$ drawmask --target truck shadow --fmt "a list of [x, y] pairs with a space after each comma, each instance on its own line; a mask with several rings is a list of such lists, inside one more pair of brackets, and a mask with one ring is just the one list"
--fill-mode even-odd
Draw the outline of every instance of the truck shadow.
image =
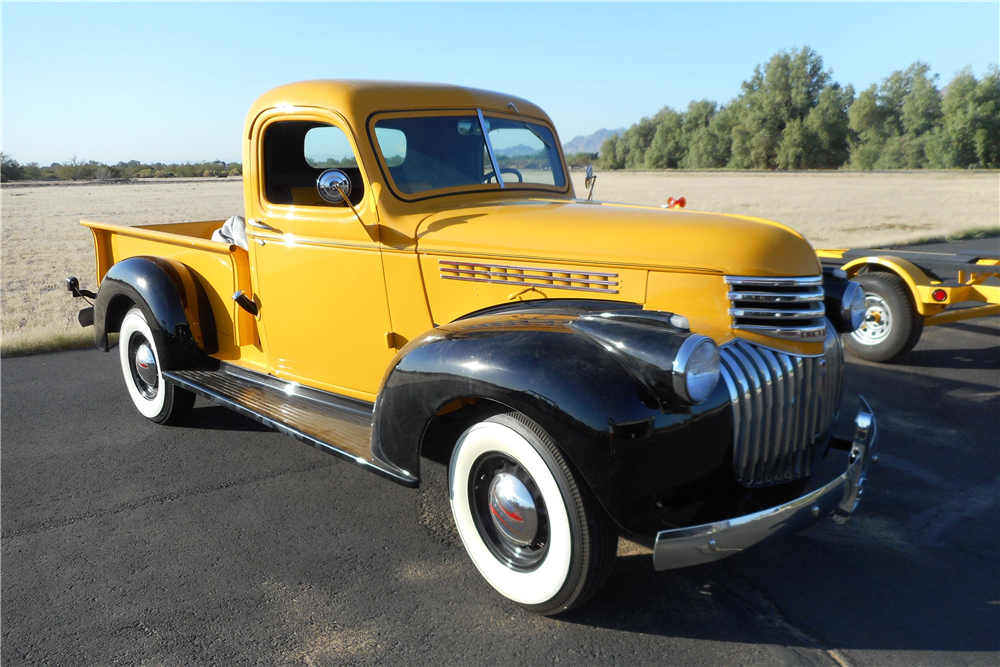
[[[878, 448], [885, 460], [871, 469], [865, 497], [855, 516], [843, 527], [826, 520], [797, 535], [761, 545], [722, 561], [676, 571], [654, 572], [650, 555], [619, 555], [609, 582], [588, 605], [557, 618], [568, 623], [659, 636], [793, 646], [819, 650], [842, 649], [901, 651], [983, 652], [1000, 650], [1000, 571], [1000, 451], [998, 447], [1000, 386], [994, 364], [996, 348], [960, 351], [971, 360], [955, 378], [931, 376], [917, 368], [858, 363], [848, 358], [841, 419], [849, 426], [859, 392], [869, 398], [879, 422]], [[831, 457], [814, 474], [820, 480], [832, 478], [837, 469]], [[956, 350], [927, 351], [928, 356], [957, 354]], [[921, 660], [939, 663], [947, 658], [924, 656]]]
[[222, 406], [211, 404], [197, 404], [191, 413], [180, 427], [193, 429], [248, 432], [261, 432], [274, 430], [262, 424]]
[[[796, 546], [768, 554], [747, 554], [711, 564], [672, 572], [653, 572], [650, 555], [620, 556], [609, 582], [588, 605], [558, 617], [561, 622], [649, 635], [757, 644], [777, 644], [822, 650], [837, 649], [987, 652], [1000, 650], [1000, 640], [996, 632], [1000, 618], [996, 597], [995, 555], [966, 556], [967, 563], [979, 563], [974, 572], [943, 574], [932, 553], [924, 558], [912, 558], [889, 549], [857, 548], [844, 542], [832, 549], [824, 539], [813, 545], [803, 545], [807, 538], [789, 541]], [[899, 584], [901, 580], [912, 582], [902, 597]], [[777, 575], [785, 579], [780, 585], [773, 582]], [[852, 567], [858, 571], [847, 577]]]
[[1000, 369], [1000, 347], [973, 350], [963, 349], [915, 349], [900, 359], [899, 365], [927, 368], [976, 369]]

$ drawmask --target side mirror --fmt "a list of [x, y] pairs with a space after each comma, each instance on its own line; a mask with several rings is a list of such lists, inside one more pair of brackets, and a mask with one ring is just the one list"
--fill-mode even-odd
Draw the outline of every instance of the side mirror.
[[589, 163], [586, 170], [585, 181], [585, 187], [588, 188], [588, 194], [587, 201], [591, 200], [595, 183], [597, 178], [593, 171], [593, 165]]
[[332, 204], [338, 204], [348, 200], [351, 190], [351, 183], [350, 179], [346, 173], [339, 169], [327, 169], [321, 173], [317, 179], [317, 189], [318, 193], [323, 200]]

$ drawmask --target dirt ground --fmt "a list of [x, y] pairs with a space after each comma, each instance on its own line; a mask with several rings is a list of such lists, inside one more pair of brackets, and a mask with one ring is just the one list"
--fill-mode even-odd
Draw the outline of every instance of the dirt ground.
[[[975, 172], [822, 173], [636, 172], [612, 172], [598, 174], [594, 199], [661, 206], [670, 196], [687, 198], [687, 209], [736, 213], [772, 219], [798, 229], [817, 247], [872, 246], [946, 235], [973, 228], [997, 228], [1000, 223], [1000, 174]], [[219, 219], [243, 212], [242, 183], [237, 179], [168, 179], [121, 185], [45, 184], [0, 187], [0, 329], [4, 353], [56, 338], [68, 343], [89, 336], [75, 321], [81, 302], [70, 299], [63, 286], [64, 276], [77, 275], [85, 286], [95, 285], [92, 233], [77, 224], [83, 218], [129, 225]], [[572, 175], [578, 196], [585, 196], [582, 171]]]

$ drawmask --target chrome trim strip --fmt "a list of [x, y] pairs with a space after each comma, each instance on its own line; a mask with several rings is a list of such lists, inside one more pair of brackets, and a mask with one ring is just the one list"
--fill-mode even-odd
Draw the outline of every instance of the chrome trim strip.
[[803, 286], [822, 286], [823, 282], [823, 276], [789, 277], [770, 277], [748, 276], [726, 276], [724, 281], [728, 284], [758, 286], [788, 287]]
[[730, 308], [728, 312], [732, 317], [738, 317], [781, 320], [794, 319], [816, 319], [825, 316], [825, 308], [805, 310], [784, 310], [760, 308]]
[[504, 190], [505, 186], [497, 159], [489, 136], [489, 132], [486, 126], [485, 120], [481, 109], [477, 109], [478, 117], [488, 151], [492, 166], [498, 182], [500, 189]]
[[519, 273], [513, 273], [498, 271], [484, 271], [469, 269], [464, 269], [440, 267], [440, 271], [444, 272], [448, 272], [448, 275], [455, 274], [470, 274], [488, 276], [506, 276], [512, 279], [506, 282], [516, 283], [520, 280], [537, 280], [553, 282], [557, 281], [561, 282], [580, 283], [617, 286], [617, 281], [595, 280], [554, 276], [541, 276]]
[[588, 270], [582, 271], [573, 271], [555, 268], [533, 267], [514, 265], [491, 264], [475, 262], [464, 262], [448, 260], [439, 260], [439, 265], [444, 265], [457, 267], [468, 266], [476, 266], [501, 269], [555, 273], [562, 273], [574, 275], [585, 275], [618, 278], [618, 273], [607, 273]]
[[727, 293], [727, 298], [731, 301], [757, 301], [769, 303], [784, 303], [821, 302], [825, 299], [822, 291], [806, 293], [764, 292], [739, 292], [731, 291]]
[[821, 324], [791, 328], [766, 325], [735, 324], [731, 327], [735, 330], [740, 330], [786, 340], [813, 342], [820, 342], [824, 340], [826, 333], [826, 327]]
[[870, 407], [863, 397], [859, 397], [863, 406], [855, 416], [855, 434], [848, 457], [847, 471], [817, 490], [782, 505], [747, 515], [717, 522], [662, 531], [657, 534], [653, 552], [654, 568], [659, 571], [706, 563], [739, 553], [754, 545], [776, 536], [797, 532], [829, 516], [840, 524], [845, 523], [856, 510], [862, 495], [869, 463], [874, 461], [872, 454], [876, 446], [877, 434], [876, 421]]
[[440, 277], [445, 279], [483, 283], [498, 284], [512, 286], [523, 285], [556, 289], [595, 292], [610, 294], [619, 294], [618, 290], [600, 288], [582, 287], [526, 283], [519, 283], [514, 281], [504, 280], [495, 280], [475, 278], [467, 278], [440, 274]]
[[343, 242], [334, 242], [327, 240], [311, 237], [300, 237], [289, 235], [257, 234], [247, 234], [249, 239], [296, 245], [350, 249], [357, 249], [373, 251], [380, 251], [380, 245], [373, 243], [364, 244], [360, 243], [356, 244]]
[[[439, 260], [439, 276], [444, 279], [514, 286], [521, 285], [566, 290], [595, 292], [609, 294], [617, 294], [619, 290], [611, 288], [619, 286], [618, 274], [583, 270], [568, 270], [545, 267], [538, 267], [443, 260]], [[510, 273], [510, 271], [533, 272], [533, 273]], [[566, 285], [555, 284], [560, 282], [571, 283]], [[494, 279], [501, 276], [505, 279]]]

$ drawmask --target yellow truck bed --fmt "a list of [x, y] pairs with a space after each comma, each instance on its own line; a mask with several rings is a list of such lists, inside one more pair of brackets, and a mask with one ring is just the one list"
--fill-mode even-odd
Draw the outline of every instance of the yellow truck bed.
[[187, 266], [201, 278], [208, 294], [219, 339], [219, 359], [238, 357], [238, 346], [256, 344], [258, 336], [254, 317], [239, 307], [230, 296], [240, 289], [251, 292], [249, 258], [246, 250], [236, 245], [211, 240], [212, 233], [223, 225], [224, 220], [208, 221], [136, 226], [124, 226], [92, 221], [81, 221], [82, 225], [90, 228], [94, 237], [98, 284], [102, 281], [110, 267], [127, 258], [139, 256], [157, 256], [175, 260]]

